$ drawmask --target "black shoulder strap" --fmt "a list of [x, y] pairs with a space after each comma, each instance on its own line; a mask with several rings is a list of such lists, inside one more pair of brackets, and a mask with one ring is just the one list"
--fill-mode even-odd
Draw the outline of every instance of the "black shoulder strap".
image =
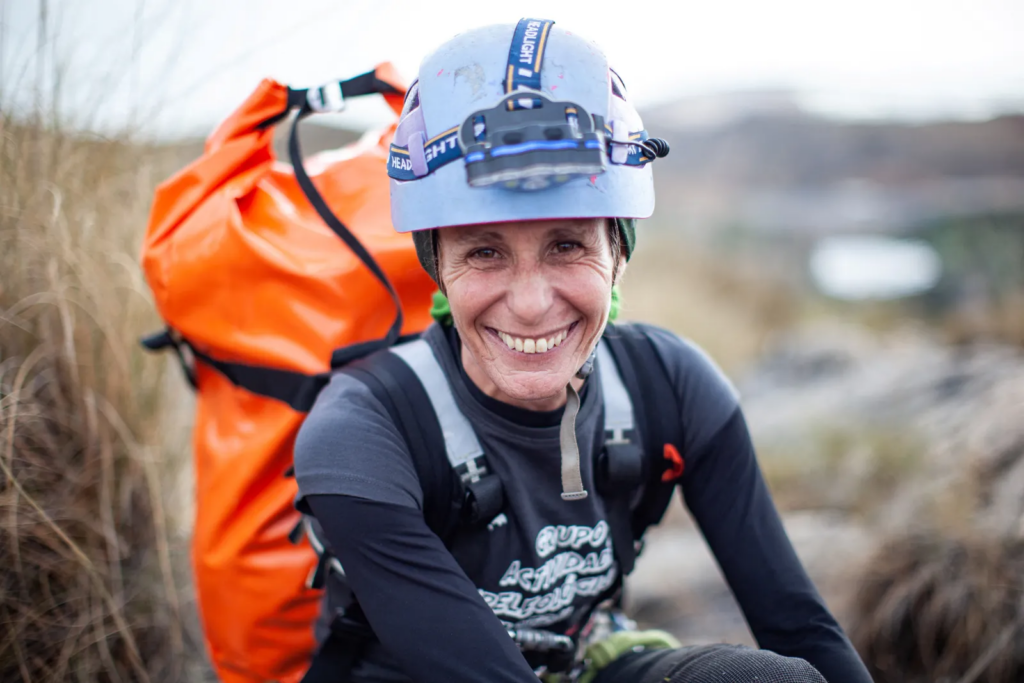
[[443, 540], [447, 540], [457, 523], [462, 506], [461, 496], [456, 477], [445, 455], [445, 442], [438, 418], [422, 384], [416, 374], [402, 359], [386, 350], [352, 364], [341, 371], [363, 382], [383, 405], [402, 434], [408, 447], [423, 490], [424, 517], [429, 527]]
[[604, 337], [616, 360], [623, 380], [633, 402], [648, 464], [644, 492], [632, 513], [633, 539], [640, 540], [647, 529], [661, 520], [670, 502], [675, 482], [664, 482], [663, 476], [673, 463], [664, 457], [666, 445], [671, 444], [677, 452], [682, 452], [683, 438], [683, 426], [680, 420], [681, 410], [663, 361], [655, 346], [642, 330], [630, 325], [611, 327]]
[[[399, 357], [386, 350], [350, 363], [340, 371], [362, 382], [383, 405], [405, 440], [423, 490], [424, 517], [429, 527], [443, 540], [447, 541], [457, 525], [462, 507], [462, 493], [446, 455], [444, 435], [430, 399], [415, 372]], [[357, 602], [353, 603], [333, 617], [330, 632], [314, 656], [302, 683], [330, 683], [347, 680], [353, 664], [365, 643], [375, 638]]]

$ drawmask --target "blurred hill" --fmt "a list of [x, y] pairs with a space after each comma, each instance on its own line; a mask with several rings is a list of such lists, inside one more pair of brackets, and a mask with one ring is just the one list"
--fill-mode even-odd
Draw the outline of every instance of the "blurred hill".
[[658, 164], [656, 176], [659, 191], [658, 224], [705, 238], [725, 225], [740, 225], [758, 231], [834, 232], [865, 229], [891, 231], [941, 216], [1024, 210], [1024, 116], [1006, 116], [987, 121], [922, 123], [848, 122], [814, 116], [801, 109], [795, 98], [781, 91], [686, 99], [644, 111], [646, 130], [671, 142], [672, 154]]
[[[1009, 115], [983, 121], [932, 122], [844, 121], [816, 116], [803, 109], [795, 95], [784, 91], [760, 91], [681, 100], [643, 111], [647, 131], [670, 142], [671, 154], [656, 165], [657, 211], [645, 227], [649, 235], [669, 242], [658, 247], [663, 254], [686, 252], [698, 254], [704, 270], [719, 262], [734, 281], [738, 270], [760, 290], [768, 280], [788, 287], [793, 306], [804, 308], [809, 299], [821, 299], [808, 265], [813, 253], [829, 236], [870, 234], [909, 238], [928, 244], [941, 262], [941, 278], [934, 290], [890, 308], [848, 307], [839, 312], [896, 320], [911, 316], [939, 324], [958, 342], [983, 337], [1024, 343], [1024, 173], [1024, 115]], [[878, 264], [866, 263], [859, 268], [870, 272]]]

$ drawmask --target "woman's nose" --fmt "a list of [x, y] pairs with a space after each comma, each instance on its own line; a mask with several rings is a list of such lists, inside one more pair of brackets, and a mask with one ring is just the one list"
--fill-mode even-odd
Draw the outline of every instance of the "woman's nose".
[[536, 325], [542, 323], [544, 319], [552, 307], [555, 295], [552, 286], [539, 268], [528, 268], [516, 273], [511, 284], [509, 296], [509, 305], [512, 313], [525, 325]]

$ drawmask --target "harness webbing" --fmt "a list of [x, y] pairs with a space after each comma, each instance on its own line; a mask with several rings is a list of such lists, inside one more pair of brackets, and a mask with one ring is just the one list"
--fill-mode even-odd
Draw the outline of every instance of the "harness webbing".
[[468, 420], [457, 406], [448, 379], [428, 343], [423, 338], [391, 348], [390, 352], [403, 360], [417, 376], [427, 395], [442, 430], [448, 460], [452, 467], [457, 470], [468, 468], [472, 469], [476, 459], [483, 455], [483, 450], [475, 433]]
[[601, 387], [605, 410], [604, 417], [604, 426], [606, 435], [620, 440], [635, 429], [634, 413], [633, 404], [614, 359], [609, 349], [606, 341], [602, 340], [597, 349], [597, 360], [600, 372]]

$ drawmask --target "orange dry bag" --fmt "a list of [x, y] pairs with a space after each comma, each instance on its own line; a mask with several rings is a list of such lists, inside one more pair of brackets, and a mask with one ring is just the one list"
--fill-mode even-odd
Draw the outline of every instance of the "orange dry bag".
[[[143, 268], [168, 331], [143, 340], [150, 348], [174, 347], [198, 392], [194, 440], [196, 507], [192, 556], [201, 619], [209, 654], [220, 678], [228, 683], [300, 680], [308, 666], [314, 646], [313, 628], [321, 594], [305, 585], [318, 559], [308, 543], [292, 544], [287, 536], [301, 518], [293, 506], [298, 486], [289, 476], [294, 438], [319, 389], [327, 382], [332, 363], [393, 342], [400, 334], [418, 332], [427, 326], [433, 283], [419, 265], [410, 236], [391, 228], [386, 157], [394, 127], [343, 149], [318, 155], [303, 169], [296, 131], [298, 120], [357, 95], [380, 92], [398, 114], [406, 88], [386, 63], [367, 74], [306, 92], [267, 80], [207, 139], [204, 156], [158, 187], [142, 252]], [[272, 149], [273, 124], [294, 109], [299, 110], [290, 138], [291, 166], [276, 162]]]

